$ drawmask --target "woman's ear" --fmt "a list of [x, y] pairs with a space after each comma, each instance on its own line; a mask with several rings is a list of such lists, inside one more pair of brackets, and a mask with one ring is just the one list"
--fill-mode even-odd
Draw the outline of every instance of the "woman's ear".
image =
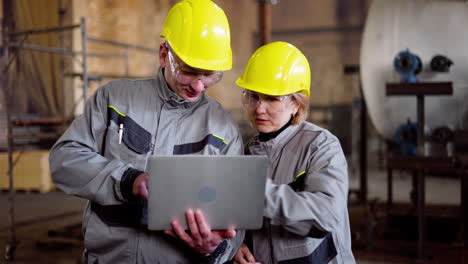
[[294, 118], [297, 114], [299, 110], [299, 105], [297, 101], [295, 99], [294, 101], [294, 105], [293, 114]]

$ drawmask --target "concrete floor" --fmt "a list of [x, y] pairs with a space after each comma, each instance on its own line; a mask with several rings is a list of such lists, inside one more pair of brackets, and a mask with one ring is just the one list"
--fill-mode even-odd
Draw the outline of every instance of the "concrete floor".
[[[83, 249], [79, 246], [67, 247], [63, 247], [56, 249], [44, 247], [42, 249], [37, 246], [38, 242], [47, 239], [49, 230], [60, 230], [67, 226], [81, 223], [82, 208], [86, 205], [84, 200], [76, 197], [66, 195], [59, 191], [55, 191], [47, 193], [16, 193], [15, 198], [16, 234], [18, 243], [16, 248], [14, 261], [5, 263], [44, 263], [73, 264], [80, 263], [80, 255]], [[8, 193], [2, 192], [0, 195], [0, 209], [2, 207], [0, 221], [0, 247], [2, 251], [2, 258], [0, 258], [0, 263], [4, 263], [3, 256], [6, 243], [9, 241], [10, 227], [7, 206]]]
[[[427, 204], [446, 205], [459, 205], [461, 200], [460, 179], [452, 177], [445, 178], [433, 176], [435, 177], [427, 177], [426, 184], [426, 192], [425, 199]], [[374, 169], [368, 172], [368, 200], [387, 201], [387, 176], [386, 171]], [[412, 186], [412, 177], [408, 172], [402, 171], [393, 171], [393, 177], [394, 181], [393, 186], [393, 198], [395, 202], [410, 202], [410, 196], [409, 196]], [[350, 173], [350, 189], [355, 189], [359, 188], [359, 175]]]
[[[43, 246], [40, 242], [48, 241], [48, 230], [62, 230], [68, 226], [75, 226], [81, 224], [81, 211], [85, 204], [83, 199], [66, 195], [59, 191], [48, 193], [16, 193], [16, 229], [18, 244], [15, 254], [15, 260], [6, 263], [48, 263], [71, 264], [80, 263], [80, 257], [82, 250], [81, 244], [60, 244], [53, 246]], [[355, 243], [355, 253], [358, 264], [392, 264], [415, 263], [416, 259], [409, 256], [405, 249], [380, 250], [377, 241], [373, 250], [366, 250], [366, 247]], [[443, 204], [458, 205], [460, 201], [459, 179], [453, 179], [427, 178], [427, 184], [426, 199], [429, 204]], [[384, 171], [371, 171], [368, 176], [369, 199], [376, 199], [383, 202], [386, 200], [386, 177]], [[403, 173], [395, 173], [394, 194], [395, 202], [408, 202], [411, 185], [411, 177]], [[9, 228], [7, 205], [8, 193], [2, 192], [0, 196], [0, 247], [3, 251], [8, 240]], [[350, 206], [351, 223], [354, 234], [365, 235], [365, 211], [363, 206]], [[459, 250], [459, 246], [455, 246], [456, 251], [451, 251], [451, 245], [445, 245], [444, 252], [455, 252], [450, 254], [459, 256], [454, 260], [440, 262], [435, 256], [429, 263], [468, 263], [468, 257], [467, 250]], [[359, 186], [358, 177], [350, 175], [350, 188]], [[1, 258], [0, 263], [4, 263], [5, 259]], [[430, 245], [428, 251], [432, 250]]]
[[[353, 246], [353, 251], [359, 263], [371, 264], [376, 263], [421, 263], [416, 259], [417, 245], [416, 240], [404, 238], [409, 226], [415, 234], [417, 229], [416, 218], [412, 218], [414, 225], [409, 224], [401, 227], [398, 234], [403, 238], [392, 239], [384, 238], [383, 229], [388, 232], [388, 227], [384, 228], [388, 221], [386, 217], [387, 185], [387, 175], [385, 170], [374, 169], [368, 172], [368, 201], [374, 201], [377, 206], [375, 218], [372, 223], [374, 227], [373, 232], [373, 244], [369, 250], [369, 244], [362, 244], [362, 237], [368, 234], [367, 212], [360, 212], [366, 209], [359, 206], [349, 205], [350, 218], [352, 230], [354, 235]], [[468, 263], [468, 248], [461, 243], [460, 239], [448, 242], [438, 242], [433, 234], [435, 229], [446, 229], [448, 224], [436, 222], [434, 229], [428, 228], [430, 219], [438, 218], [433, 215], [451, 215], [460, 213], [461, 194], [460, 179], [455, 177], [445, 177], [427, 176], [426, 181], [426, 222], [427, 230], [426, 237], [430, 237], [432, 241], [427, 242], [425, 253], [428, 259], [423, 263], [440, 263], [463, 264]], [[410, 194], [412, 187], [412, 177], [407, 171], [393, 171], [393, 200], [395, 204], [407, 211], [411, 210]], [[350, 173], [350, 189], [357, 189], [359, 185], [358, 175]], [[455, 223], [459, 227], [457, 220], [451, 216], [442, 219], [450, 219], [448, 223]], [[430, 227], [434, 227], [433, 221]]]

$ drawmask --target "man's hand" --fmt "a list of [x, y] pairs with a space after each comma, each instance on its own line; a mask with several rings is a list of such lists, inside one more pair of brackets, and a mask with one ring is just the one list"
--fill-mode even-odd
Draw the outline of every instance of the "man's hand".
[[136, 196], [140, 196], [144, 198], [146, 201], [148, 198], [148, 174], [145, 172], [136, 177], [133, 184], [132, 193]]
[[243, 243], [237, 252], [234, 258], [234, 264], [241, 264], [254, 263], [258, 263], [260, 262], [256, 262], [253, 256], [248, 247], [244, 244]]
[[215, 251], [216, 249], [225, 239], [234, 237], [236, 233], [235, 229], [221, 230], [211, 230], [202, 213], [198, 208], [194, 213], [192, 209], [187, 209], [185, 215], [189, 230], [187, 233], [180, 224], [175, 220], [172, 221], [172, 231], [165, 231], [165, 233], [172, 236], [180, 239], [186, 243], [190, 247], [199, 253], [203, 255], [209, 254]]

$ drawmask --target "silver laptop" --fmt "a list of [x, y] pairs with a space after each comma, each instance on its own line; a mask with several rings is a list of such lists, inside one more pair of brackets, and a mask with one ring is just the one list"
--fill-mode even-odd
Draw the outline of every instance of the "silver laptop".
[[225, 156], [219, 155], [215, 156], [199, 155], [175, 155], [173, 156], [153, 156], [149, 158], [147, 170], [149, 177], [148, 226], [149, 230], [172, 230], [171, 223], [172, 219], [177, 219], [179, 223], [187, 229], [185, 214], [186, 208], [201, 209], [212, 230], [221, 230], [229, 228], [242, 229], [259, 229], [262, 225], [266, 175], [268, 163], [266, 156]]

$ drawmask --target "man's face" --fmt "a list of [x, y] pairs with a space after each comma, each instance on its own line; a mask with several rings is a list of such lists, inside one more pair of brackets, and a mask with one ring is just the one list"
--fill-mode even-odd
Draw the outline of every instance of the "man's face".
[[210, 71], [193, 68], [187, 65], [180, 59], [175, 54], [165, 42], [160, 47], [159, 54], [161, 67], [165, 67], [165, 73], [164, 71], [166, 81], [171, 90], [184, 99], [192, 102], [198, 100], [201, 95], [211, 86], [218, 82], [222, 76], [222, 72], [216, 71]]

